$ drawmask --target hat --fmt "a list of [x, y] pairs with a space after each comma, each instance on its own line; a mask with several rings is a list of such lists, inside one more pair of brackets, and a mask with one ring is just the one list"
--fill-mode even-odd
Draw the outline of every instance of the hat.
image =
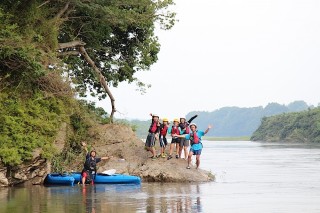
[[197, 125], [195, 123], [191, 123], [189, 126], [191, 127], [192, 125], [196, 127], [197, 129]]
[[176, 118], [175, 117], [174, 122], [178, 122], [179, 124], [179, 120], [180, 119]]
[[168, 122], [168, 118], [163, 118], [163, 122]]
[[156, 114], [153, 114], [152, 117], [158, 117], [158, 118], [160, 117]]

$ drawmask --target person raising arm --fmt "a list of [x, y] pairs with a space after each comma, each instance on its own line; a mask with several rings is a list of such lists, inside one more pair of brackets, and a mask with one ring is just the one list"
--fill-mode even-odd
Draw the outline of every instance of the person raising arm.
[[196, 155], [196, 167], [198, 170], [200, 163], [200, 157], [203, 146], [202, 145], [201, 138], [206, 134], [207, 134], [212, 127], [212, 125], [208, 125], [208, 127], [205, 131], [197, 130], [197, 125], [194, 123], [192, 123], [188, 126], [190, 126], [190, 130], [191, 130], [189, 134], [179, 135], [174, 135], [175, 137], [184, 138], [191, 141], [191, 145], [188, 157], [188, 162], [187, 169], [188, 169], [192, 168], [190, 167], [191, 159], [193, 155]]
[[98, 163], [102, 160], [107, 160], [111, 158], [112, 158], [112, 156], [108, 157], [109, 156], [101, 157], [96, 157], [96, 152], [95, 150], [91, 150], [89, 154], [89, 152], [87, 146], [85, 142], [82, 142], [82, 146], [83, 146], [86, 152], [86, 159], [84, 165], [84, 167], [81, 173], [81, 177], [82, 183], [83, 185], [87, 183], [91, 183], [92, 184], [94, 183], [93, 172], [96, 173], [97, 170], [96, 165]]

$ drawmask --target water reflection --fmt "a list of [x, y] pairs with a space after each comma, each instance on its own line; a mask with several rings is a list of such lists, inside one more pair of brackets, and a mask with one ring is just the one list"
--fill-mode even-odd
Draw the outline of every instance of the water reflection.
[[82, 190], [82, 203], [84, 204], [85, 208], [85, 212], [88, 213], [95, 213], [96, 211], [96, 201], [95, 197], [96, 191], [96, 187], [95, 185], [93, 186], [83, 186], [81, 190]]
[[160, 184], [154, 183], [150, 183], [145, 185], [143, 190], [147, 194], [146, 205], [141, 207], [138, 212], [146, 212], [150, 213], [157, 212], [169, 212], [174, 213], [187, 212], [185, 213], [192, 212], [202, 212], [201, 201], [201, 196], [200, 185], [196, 184], [184, 183], [179, 184], [175, 183], [166, 183]]
[[22, 188], [17, 187], [0, 189], [0, 212], [7, 213], [24, 212], [28, 213], [45, 212], [53, 212], [57, 213], [64, 212], [84, 212], [88, 213], [105, 212], [146, 212], [150, 213], [157, 212], [169, 212], [173, 213], [186, 212], [202, 212], [201, 197], [201, 189], [200, 185], [187, 183], [144, 183], [141, 185], [88, 185], [87, 186], [77, 185], [73, 187], [67, 186], [51, 186], [49, 187], [37, 186]]

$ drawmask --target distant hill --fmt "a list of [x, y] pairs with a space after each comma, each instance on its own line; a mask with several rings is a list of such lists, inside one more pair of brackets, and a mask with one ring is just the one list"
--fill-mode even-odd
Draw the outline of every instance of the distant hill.
[[309, 106], [303, 101], [296, 101], [287, 105], [283, 105], [276, 103], [270, 103], [265, 107], [260, 106], [258, 107], [245, 108], [235, 107], [224, 107], [220, 109], [210, 112], [197, 111], [191, 112], [187, 114], [187, 118], [195, 114], [199, 115], [195, 121], [201, 129], [205, 129], [208, 124], [214, 124], [214, 131], [211, 131], [206, 135], [211, 136], [223, 137], [236, 136], [251, 136], [254, 131], [259, 127], [262, 118], [274, 115], [291, 112], [296, 112], [309, 109], [308, 108], [314, 106]]
[[256, 141], [261, 141], [280, 142], [309, 142], [320, 143], [320, 107], [316, 107], [318, 108], [311, 109], [307, 111], [290, 113], [272, 116], [263, 118], [261, 124], [257, 130], [252, 134], [251, 140]]
[[[224, 107], [217, 110], [211, 112], [199, 111], [194, 111], [187, 114], [186, 117], [187, 119], [196, 114], [199, 116], [194, 120], [200, 129], [205, 129], [209, 123], [214, 125], [214, 130], [209, 132], [206, 136], [226, 137], [247, 136], [251, 136], [254, 131], [259, 127], [262, 118], [265, 117], [285, 113], [292, 112], [296, 112], [306, 110], [309, 108], [313, 108], [313, 106], [309, 106], [303, 101], [296, 101], [287, 105], [283, 105], [276, 103], [270, 103], [265, 107], [260, 106], [258, 107], [245, 108], [237, 107]], [[137, 136], [145, 139], [151, 120], [147, 121], [131, 120], [130, 124], [135, 126]]]

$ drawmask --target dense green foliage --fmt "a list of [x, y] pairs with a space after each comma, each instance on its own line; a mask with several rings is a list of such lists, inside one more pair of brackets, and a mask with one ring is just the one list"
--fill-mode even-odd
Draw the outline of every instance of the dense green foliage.
[[0, 156], [0, 160], [4, 163], [11, 166], [19, 164], [23, 161], [31, 159], [33, 150], [37, 148], [42, 148], [42, 155], [46, 158], [50, 158], [53, 153], [52, 146], [51, 146], [60, 123], [64, 117], [65, 112], [64, 107], [64, 101], [55, 97], [45, 98], [42, 94], [38, 93], [32, 98], [27, 98], [25, 99], [11, 93], [2, 93], [0, 96], [0, 149], [1, 149]]
[[256, 141], [276, 141], [305, 142], [309, 142], [320, 143], [320, 107], [317, 108], [308, 110], [308, 111], [299, 112], [277, 115], [269, 117], [264, 117], [261, 124], [257, 130], [252, 134], [251, 140]]
[[63, 160], [72, 158], [79, 150], [79, 143], [85, 137], [92, 121], [103, 123], [109, 122], [107, 113], [101, 108], [97, 108], [91, 104], [75, 101], [75, 95], [84, 95], [89, 91], [100, 98], [105, 98], [107, 94], [103, 90], [100, 83], [100, 76], [93, 72], [92, 67], [81, 51], [79, 44], [84, 48], [109, 85], [117, 86], [119, 82], [137, 82], [141, 88], [145, 85], [133, 76], [138, 71], [148, 70], [152, 64], [156, 62], [160, 46], [157, 38], [154, 34], [156, 23], [166, 30], [173, 26], [175, 14], [168, 11], [168, 6], [174, 3], [171, 0], [50, 0], [0, 0], [0, 156], [0, 163], [12, 166], [31, 159], [33, 151], [39, 147], [43, 157], [50, 158], [55, 154], [52, 145], [63, 121], [68, 124], [68, 140], [62, 156], [53, 158], [56, 168], [61, 167]]
[[[88, 90], [93, 95], [97, 95], [101, 98], [105, 98], [106, 94], [99, 82], [99, 78], [92, 71], [91, 65], [80, 55], [79, 41], [84, 47], [109, 84], [117, 86], [120, 81], [135, 82], [141, 87], [146, 86], [133, 76], [136, 71], [148, 70], [152, 64], [156, 62], [160, 46], [154, 32], [156, 22], [165, 29], [169, 29], [173, 26], [175, 14], [166, 9], [173, 4], [172, 0], [155, 1], [151, 0], [95, 0], [91, 1], [83, 0], [53, 0], [49, 1], [37, 0], [24, 0], [20, 1], [8, 0], [1, 0], [0, 5], [0, 65], [1, 75], [14, 82], [20, 82], [17, 78], [28, 84], [33, 83], [37, 77], [44, 75], [49, 66], [53, 70], [67, 73], [78, 90], [79, 94], [85, 95]], [[59, 44], [70, 44], [64, 47]], [[61, 58], [64, 63], [59, 63]]]

